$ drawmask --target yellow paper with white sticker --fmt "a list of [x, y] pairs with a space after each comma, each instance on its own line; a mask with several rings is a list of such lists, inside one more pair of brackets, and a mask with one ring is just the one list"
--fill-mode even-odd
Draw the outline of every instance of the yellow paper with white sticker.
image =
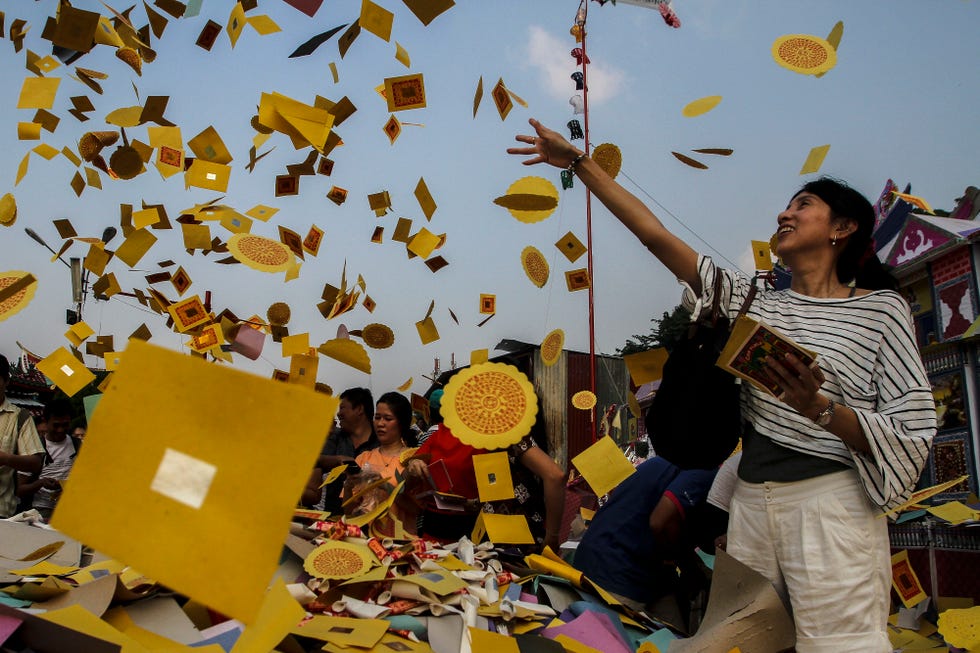
[[[53, 526], [181, 593], [245, 623], [254, 623], [278, 564], [282, 544], [296, 504], [322, 446], [322, 424], [332, 422], [338, 400], [298, 385], [280, 383], [225, 367], [214, 365], [133, 339], [90, 421], [85, 450], [80, 451], [63, 495], [52, 518]], [[234, 556], [219, 554], [227, 548], [227, 534], [241, 528], [241, 506], [248, 505], [250, 535], [236, 542]], [[140, 438], [146, 423], [169, 423], [166, 430]]]
[[66, 348], [60, 347], [47, 357], [37, 363], [36, 367], [63, 392], [70, 397], [76, 394], [95, 379], [95, 375]]

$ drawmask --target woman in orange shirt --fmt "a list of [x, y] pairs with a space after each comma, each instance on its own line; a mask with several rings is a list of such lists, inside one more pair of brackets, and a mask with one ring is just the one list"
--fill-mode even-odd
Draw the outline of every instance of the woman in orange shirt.
[[403, 395], [396, 392], [387, 392], [378, 399], [374, 416], [374, 426], [380, 445], [375, 449], [357, 455], [356, 462], [362, 471], [375, 471], [396, 486], [405, 467], [401, 459], [405, 451], [416, 446], [416, 433], [411, 427], [412, 413], [410, 401]]

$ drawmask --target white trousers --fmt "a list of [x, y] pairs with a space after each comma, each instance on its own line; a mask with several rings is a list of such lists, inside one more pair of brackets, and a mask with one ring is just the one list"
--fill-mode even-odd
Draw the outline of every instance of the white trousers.
[[755, 484], [738, 480], [731, 504], [727, 552], [769, 579], [790, 609], [795, 623], [798, 653], [842, 653], [848, 651], [864, 653], [892, 652], [887, 632], [891, 582], [890, 548], [886, 520], [868, 498], [855, 471], [848, 470], [790, 483], [770, 482]]

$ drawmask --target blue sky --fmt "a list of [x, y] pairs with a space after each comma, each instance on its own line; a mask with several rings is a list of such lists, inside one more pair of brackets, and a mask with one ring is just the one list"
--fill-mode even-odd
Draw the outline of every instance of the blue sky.
[[[83, 132], [105, 128], [105, 114], [150, 95], [170, 95], [166, 117], [181, 127], [185, 142], [208, 126], [215, 126], [235, 158], [225, 203], [243, 212], [261, 202], [281, 209], [269, 223], [255, 222], [253, 233], [275, 238], [278, 223], [305, 234], [311, 223], [325, 230], [324, 245], [293, 282], [239, 266], [223, 266], [183, 250], [179, 230], [155, 232], [160, 239], [134, 272], [119, 261], [109, 263], [125, 290], [146, 285], [142, 276], [170, 257], [186, 268], [194, 282], [187, 294], [212, 290], [214, 308], [228, 307], [241, 316], [261, 314], [277, 299], [292, 306], [291, 333], [309, 332], [314, 345], [334, 337], [341, 323], [354, 330], [375, 321], [394, 329], [395, 346], [370, 353], [373, 373], [369, 376], [323, 357], [318, 379], [338, 389], [364, 384], [379, 394], [413, 378], [412, 391], [423, 392], [435, 357], [466, 362], [472, 349], [491, 348], [504, 337], [538, 343], [553, 328], [564, 328], [569, 349], [589, 350], [587, 293], [566, 291], [563, 272], [586, 265], [566, 261], [553, 244], [569, 230], [586, 241], [584, 188], [579, 184], [563, 193], [552, 217], [528, 226], [491, 202], [523, 175], [541, 175], [561, 189], [556, 169], [524, 166], [504, 152], [532, 115], [562, 132], [571, 115], [575, 0], [463, 0], [425, 28], [399, 0], [379, 2], [396, 15], [390, 44], [365, 31], [341, 60], [335, 37], [308, 58], [287, 59], [293, 48], [315, 34], [356, 18], [361, 0], [328, 0], [312, 20], [280, 0], [261, 0], [249, 15], [268, 14], [283, 30], [264, 37], [247, 27], [234, 50], [223, 32], [210, 54], [193, 44], [208, 18], [226, 24], [231, 3], [207, 2], [198, 17], [171, 20], [139, 78], [102, 45], [76, 63], [109, 74], [100, 96], [70, 77], [64, 65], [48, 74], [63, 77], [52, 112], [62, 119], [54, 134], [43, 132], [42, 141], [55, 147], [74, 146]], [[980, 88], [976, 83], [975, 29], [980, 13], [975, 1], [756, 2], [675, 0], [681, 29], [667, 27], [657, 11], [633, 6], [589, 3], [588, 38], [591, 140], [621, 147], [624, 183], [695, 247], [749, 269], [749, 240], [769, 238], [779, 209], [808, 177], [798, 173], [810, 147], [832, 145], [820, 172], [842, 177], [874, 200], [889, 177], [939, 208], [950, 209], [980, 170]], [[68, 185], [76, 169], [63, 156], [47, 161], [32, 155], [28, 176], [14, 187], [17, 166], [36, 141], [17, 141], [16, 123], [32, 120], [33, 110], [16, 110], [25, 57], [4, 39], [0, 44], [0, 68], [8, 90], [0, 104], [0, 193], [14, 193], [20, 212], [15, 226], [0, 229], [0, 270], [29, 270], [40, 280], [36, 298], [24, 311], [0, 324], [0, 352], [14, 356], [18, 340], [42, 356], [65, 344], [64, 310], [70, 303], [68, 271], [22, 231], [30, 226], [56, 247], [60, 241], [50, 220], [68, 216], [82, 236], [96, 236], [119, 219], [119, 203], [164, 204], [172, 221], [182, 210], [220, 194], [184, 186], [179, 175], [164, 181], [153, 168], [129, 182], [107, 179], [77, 197]], [[679, 286], [599, 204], [593, 203], [593, 244], [597, 351], [610, 353], [679, 301]], [[260, 151], [276, 147], [250, 174], [244, 168], [254, 132], [248, 124], [262, 93], [277, 92], [311, 104], [316, 94], [335, 100], [347, 95], [359, 110], [337, 130], [344, 139], [332, 177], [303, 177], [298, 197], [274, 198], [274, 177], [307, 157], [276, 133]], [[836, 67], [821, 78], [799, 75], [776, 65], [769, 51], [776, 37], [797, 32], [825, 37], [839, 19], [845, 24]], [[180, 349], [185, 338], [167, 330], [162, 319], [125, 298], [98, 303], [89, 298], [84, 318], [99, 334], [113, 334], [119, 344], [144, 321], [161, 346]], [[394, 146], [381, 131], [389, 111], [373, 89], [389, 76], [424, 73], [428, 107], [398, 114], [408, 125]], [[314, 310], [324, 283], [338, 284], [345, 260], [349, 280], [362, 275], [377, 306], [373, 315], [361, 308], [327, 322]], [[440, 252], [451, 264], [435, 274], [389, 239], [399, 216], [448, 237]], [[39, 35], [57, 1], [3, 2], [7, 28], [18, 17], [31, 24], [24, 46], [44, 56], [51, 48]], [[487, 92], [500, 77], [526, 102], [501, 122], [487, 94], [475, 119], [472, 114], [474, 92], [481, 75]], [[522, 273], [519, 252], [531, 244], [550, 258], [551, 280], [539, 290]], [[266, 376], [289, 365], [270, 338], [256, 363], [236, 356], [236, 367]], [[699, 156], [709, 170], [689, 169], [670, 154], [709, 147], [734, 149], [732, 157]], [[422, 346], [415, 328], [432, 302], [441, 340]], [[423, 176], [439, 207], [428, 224], [412, 193]], [[680, 115], [685, 104], [711, 94], [724, 98], [713, 111], [693, 119]], [[75, 95], [87, 95], [97, 108], [83, 124], [66, 112]], [[378, 219], [369, 208], [366, 195], [384, 190], [392, 196], [392, 212]], [[497, 315], [480, 328], [479, 294], [497, 295]], [[339, 208], [324, 197], [333, 184], [349, 190], [348, 201]], [[395, 40], [412, 56], [410, 69], [394, 59]], [[77, 0], [77, 8], [106, 12], [101, 3]], [[369, 242], [377, 225], [386, 227], [382, 245]], [[148, 139], [144, 126], [126, 130], [130, 138]], [[141, 4], [132, 12], [137, 25], [146, 22]], [[330, 75], [329, 63], [337, 63], [339, 83]], [[168, 283], [157, 287], [176, 299]]]

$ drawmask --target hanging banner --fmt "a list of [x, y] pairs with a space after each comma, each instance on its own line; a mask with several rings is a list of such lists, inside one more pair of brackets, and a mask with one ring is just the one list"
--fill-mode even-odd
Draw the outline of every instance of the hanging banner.
[[644, 7], [654, 9], [659, 9], [659, 5], [661, 5], [664, 0], [617, 0], [617, 4], [626, 4]]

